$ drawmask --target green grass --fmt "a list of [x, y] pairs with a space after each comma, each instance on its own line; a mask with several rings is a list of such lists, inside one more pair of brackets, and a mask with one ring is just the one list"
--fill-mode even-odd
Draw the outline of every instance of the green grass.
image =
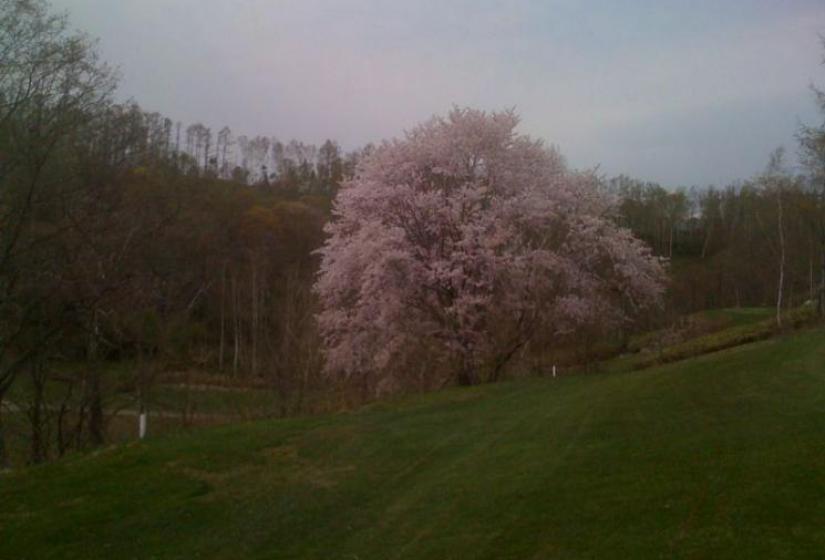
[[674, 342], [655, 349], [618, 357], [607, 364], [607, 371], [648, 368], [654, 365], [668, 363], [695, 357], [769, 338], [781, 333], [815, 324], [817, 320], [815, 309], [803, 306], [784, 312], [782, 318], [782, 327], [778, 326], [774, 317], [763, 308], [738, 309], [734, 310], [728, 309], [701, 313], [705, 320], [713, 320], [713, 314], [724, 320], [723, 324], [729, 324], [726, 328], [712, 329], [708, 332], [691, 336], [682, 341]]
[[[686, 340], [733, 328], [740, 328], [760, 322], [768, 321], [774, 316], [775, 310], [771, 308], [761, 307], [748, 307], [746, 308], [729, 308], [706, 310], [694, 313], [681, 318], [679, 331]], [[659, 346], [662, 338], [667, 336], [670, 329], [666, 329], [642, 333], [634, 336], [629, 340], [628, 351], [637, 352], [642, 349]]]
[[825, 330], [808, 330], [668, 365], [632, 372], [525, 380], [378, 403], [351, 414], [235, 425], [106, 450], [0, 477], [0, 558], [320, 558], [324, 559], [447, 558], [822, 558], [825, 539]]

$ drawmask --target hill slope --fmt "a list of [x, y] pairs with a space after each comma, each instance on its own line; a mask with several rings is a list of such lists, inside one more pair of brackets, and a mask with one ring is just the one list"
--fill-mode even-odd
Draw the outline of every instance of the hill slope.
[[317, 418], [245, 424], [119, 448], [0, 478], [0, 557], [5, 558], [629, 558], [818, 558], [825, 549], [825, 332], [816, 329], [663, 367], [630, 373], [529, 380], [442, 393], [371, 406], [356, 413]]

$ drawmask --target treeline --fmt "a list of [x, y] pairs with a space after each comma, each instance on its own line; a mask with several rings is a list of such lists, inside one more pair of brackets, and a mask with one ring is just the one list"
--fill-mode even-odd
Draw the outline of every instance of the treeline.
[[180, 172], [187, 175], [221, 179], [243, 184], [272, 188], [285, 195], [315, 195], [333, 197], [344, 178], [353, 174], [358, 161], [371, 147], [344, 153], [338, 142], [328, 139], [318, 146], [293, 139], [284, 144], [275, 137], [263, 136], [250, 137], [243, 135], [235, 137], [229, 127], [225, 126], [215, 133], [201, 122], [186, 126], [154, 112], [143, 114], [142, 123], [144, 130], [142, 136], [152, 153], [173, 160]]
[[608, 181], [607, 186], [618, 198], [619, 221], [650, 245], [657, 254], [669, 259], [671, 272], [670, 307], [676, 315], [714, 308], [755, 306], [778, 306], [779, 311], [810, 302], [822, 308], [822, 296], [825, 283], [825, 184], [815, 167], [808, 168], [811, 173], [792, 175], [783, 166], [783, 151], [779, 150], [773, 154], [765, 172], [752, 179], [722, 188], [690, 189], [666, 189], [657, 184], [620, 177]]

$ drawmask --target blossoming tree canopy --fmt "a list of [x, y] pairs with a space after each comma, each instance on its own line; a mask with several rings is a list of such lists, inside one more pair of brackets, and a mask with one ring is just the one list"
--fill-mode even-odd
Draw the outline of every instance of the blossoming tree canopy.
[[408, 132], [404, 139], [385, 142], [363, 161], [355, 178], [343, 187], [336, 200], [316, 287], [322, 306], [318, 318], [325, 346], [328, 373], [363, 376], [367, 382], [407, 375], [425, 375], [424, 371], [447, 373], [464, 385], [497, 378], [503, 368], [537, 333], [568, 334], [589, 324], [616, 325], [660, 301], [664, 284], [663, 268], [647, 247], [611, 219], [611, 205], [592, 174], [569, 171], [558, 151], [515, 131], [519, 118], [511, 111], [493, 113], [455, 108], [446, 118], [436, 117]]

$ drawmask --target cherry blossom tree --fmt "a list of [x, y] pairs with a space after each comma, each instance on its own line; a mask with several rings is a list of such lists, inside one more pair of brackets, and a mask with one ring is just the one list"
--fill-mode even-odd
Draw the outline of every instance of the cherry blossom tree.
[[599, 189], [595, 175], [570, 171], [556, 150], [515, 131], [519, 119], [513, 111], [489, 113], [455, 107], [446, 118], [436, 117], [408, 132], [403, 139], [385, 142], [360, 164], [355, 177], [344, 185], [335, 202], [333, 219], [327, 227], [328, 238], [320, 253], [322, 261], [316, 289], [322, 303], [318, 319], [325, 347], [327, 373], [359, 377], [366, 385], [424, 368], [448, 374], [461, 385], [497, 379], [503, 368], [538, 331], [567, 334], [586, 324], [618, 325], [660, 301], [664, 287], [663, 267], [646, 246], [612, 220], [612, 203]]

